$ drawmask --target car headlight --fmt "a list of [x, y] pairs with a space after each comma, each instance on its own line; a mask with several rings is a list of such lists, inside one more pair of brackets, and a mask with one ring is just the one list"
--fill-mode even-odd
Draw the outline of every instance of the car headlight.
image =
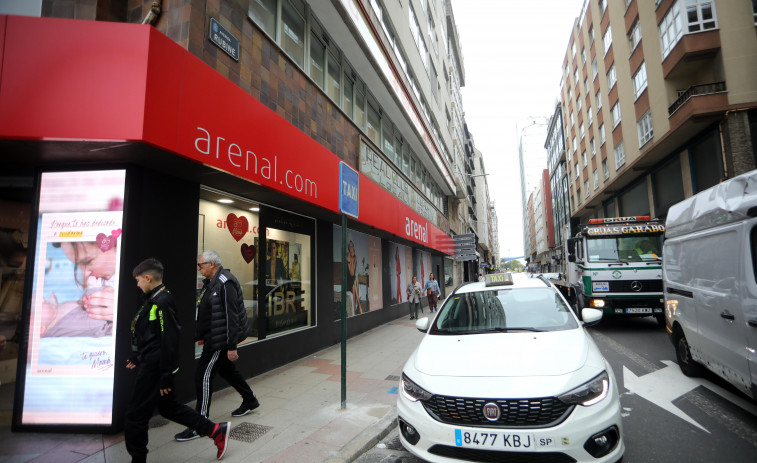
[[400, 384], [402, 395], [410, 401], [415, 402], [419, 400], [427, 400], [431, 398], [432, 394], [419, 386], [411, 380], [403, 373], [401, 377]]
[[609, 394], [609, 377], [608, 372], [604, 371], [597, 376], [589, 381], [578, 387], [559, 396], [558, 399], [567, 404], [576, 404], [586, 406], [591, 406], [603, 400]]

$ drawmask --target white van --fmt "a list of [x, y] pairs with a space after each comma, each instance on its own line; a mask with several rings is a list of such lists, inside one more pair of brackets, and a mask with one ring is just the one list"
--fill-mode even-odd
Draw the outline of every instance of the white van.
[[757, 169], [724, 182], [672, 206], [668, 212], [663, 257], [663, 275], [667, 328], [676, 350], [677, 361], [683, 373], [689, 376], [698, 376], [706, 368], [727, 380], [748, 395], [757, 398]]

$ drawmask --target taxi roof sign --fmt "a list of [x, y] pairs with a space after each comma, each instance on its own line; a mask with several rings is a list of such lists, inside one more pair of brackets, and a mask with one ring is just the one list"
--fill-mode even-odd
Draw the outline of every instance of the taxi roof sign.
[[500, 273], [496, 274], [485, 274], [485, 286], [487, 287], [491, 286], [508, 285], [512, 285], [513, 281], [511, 273]]

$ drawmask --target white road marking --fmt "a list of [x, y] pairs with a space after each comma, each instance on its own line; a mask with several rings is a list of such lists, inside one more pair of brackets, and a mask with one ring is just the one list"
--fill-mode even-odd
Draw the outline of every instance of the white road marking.
[[624, 387], [633, 393], [640, 396], [672, 414], [709, 433], [709, 431], [674, 405], [672, 401], [703, 384], [703, 381], [685, 376], [674, 362], [667, 360], [662, 360], [666, 367], [642, 376], [637, 376], [623, 365], [623, 375]]

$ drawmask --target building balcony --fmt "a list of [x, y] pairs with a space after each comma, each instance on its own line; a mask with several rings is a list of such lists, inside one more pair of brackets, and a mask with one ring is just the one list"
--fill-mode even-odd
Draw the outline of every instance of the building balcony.
[[703, 65], [702, 61], [711, 60], [721, 48], [720, 33], [718, 29], [703, 32], [684, 34], [662, 62], [663, 75], [665, 79], [672, 78], [687, 74], [690, 74], [693, 66], [698, 67]]
[[668, 109], [670, 124], [671, 128], [676, 127], [692, 117], [709, 114], [713, 112], [721, 112], [723, 107], [728, 106], [728, 100], [725, 82], [717, 82], [713, 83], [692, 86], [687, 89], [670, 105]]

